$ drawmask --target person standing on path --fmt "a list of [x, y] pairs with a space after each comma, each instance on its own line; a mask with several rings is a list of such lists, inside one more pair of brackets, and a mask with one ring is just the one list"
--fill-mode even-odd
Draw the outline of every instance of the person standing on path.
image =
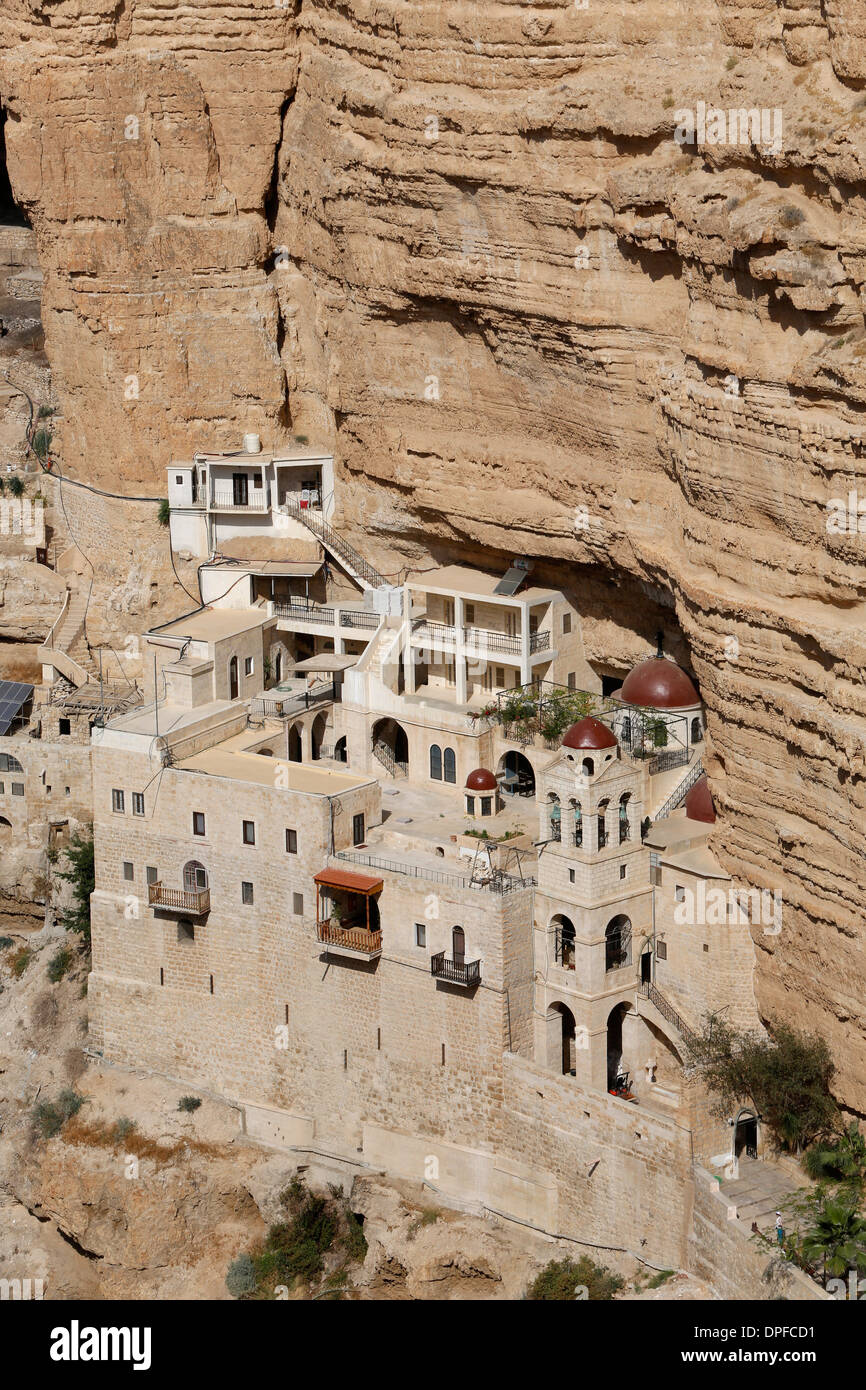
[[784, 1231], [781, 1213], [780, 1211], [776, 1211], [775, 1216], [775, 1225], [777, 1241], [780, 1248], [783, 1246], [784, 1238]]

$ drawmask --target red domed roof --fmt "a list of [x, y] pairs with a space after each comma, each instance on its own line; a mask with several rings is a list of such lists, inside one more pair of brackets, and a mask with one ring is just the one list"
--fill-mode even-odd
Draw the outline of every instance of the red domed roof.
[[470, 773], [467, 778], [465, 786], [468, 791], [491, 791], [496, 790], [498, 784], [496, 778], [492, 772], [483, 768], [478, 768]]
[[698, 780], [690, 790], [685, 800], [685, 809], [687, 818], [693, 820], [711, 824], [715, 822], [716, 816], [713, 800], [705, 773]]
[[580, 750], [597, 750], [617, 746], [617, 739], [608, 727], [596, 718], [591, 716], [587, 716], [570, 727], [566, 732], [562, 741], [564, 747]]
[[676, 709], [699, 704], [699, 696], [689, 676], [679, 666], [665, 657], [657, 656], [646, 660], [634, 668], [626, 678], [619, 693], [619, 698], [629, 704], [660, 709]]

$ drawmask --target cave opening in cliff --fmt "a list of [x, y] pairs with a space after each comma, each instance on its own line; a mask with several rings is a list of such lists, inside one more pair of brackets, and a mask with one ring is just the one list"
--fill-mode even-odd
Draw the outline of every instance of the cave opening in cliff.
[[6, 126], [8, 115], [7, 110], [0, 105], [0, 224], [28, 226], [28, 221], [22, 209], [15, 201], [8, 172], [6, 158]]

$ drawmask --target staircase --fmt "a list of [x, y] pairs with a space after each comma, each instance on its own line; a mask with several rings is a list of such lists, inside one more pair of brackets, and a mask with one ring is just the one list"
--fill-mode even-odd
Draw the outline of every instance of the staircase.
[[654, 984], [647, 982], [641, 982], [638, 987], [640, 995], [647, 999], [664, 1019], [672, 1026], [687, 1045], [694, 1041], [696, 1035], [676, 1010]]
[[653, 817], [653, 821], [656, 822], [670, 815], [682, 802], [691, 788], [703, 774], [702, 758], [698, 758]]
[[85, 622], [90, 593], [90, 585], [85, 589], [69, 589], [60, 615], [39, 651], [40, 659], [44, 665], [50, 665], [77, 688], [94, 679], [96, 674], [90, 655], [85, 633]]
[[372, 747], [373, 754], [393, 777], [408, 777], [408, 763], [397, 761], [391, 749], [384, 742], [375, 742]]
[[743, 1223], [755, 1223], [762, 1233], [773, 1235], [775, 1226], [775, 1211], [782, 1210], [785, 1231], [799, 1230], [799, 1221], [796, 1215], [782, 1205], [797, 1189], [787, 1174], [760, 1159], [740, 1157], [738, 1161], [739, 1176], [735, 1179], [725, 1179], [720, 1184], [719, 1191], [736, 1210], [737, 1220]]
[[385, 585], [387, 580], [352, 546], [325, 521], [318, 511], [302, 507], [292, 496], [287, 496], [285, 503], [287, 511], [309, 529], [348, 572], [365, 589], [375, 589]]

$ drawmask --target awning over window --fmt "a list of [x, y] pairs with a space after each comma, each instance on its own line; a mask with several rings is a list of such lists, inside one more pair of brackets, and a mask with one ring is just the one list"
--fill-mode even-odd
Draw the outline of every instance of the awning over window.
[[361, 895], [368, 896], [380, 891], [384, 885], [383, 879], [342, 869], [327, 869], [314, 876], [314, 881], [321, 887], [338, 889]]

